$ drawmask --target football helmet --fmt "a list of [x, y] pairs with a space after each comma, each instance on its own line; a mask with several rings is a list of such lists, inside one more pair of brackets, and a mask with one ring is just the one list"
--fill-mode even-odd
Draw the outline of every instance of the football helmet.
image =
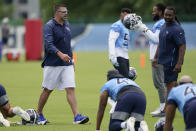
[[126, 28], [130, 30], [134, 30], [135, 29], [135, 25], [136, 25], [141, 21], [141, 17], [136, 15], [135, 13], [130, 13], [132, 14], [128, 14], [124, 17], [123, 22], [123, 23]]
[[133, 67], [129, 67], [129, 78], [133, 80], [135, 80], [137, 76], [137, 73], [135, 68]]
[[[165, 117], [162, 117], [164, 118], [161, 118], [155, 123], [154, 128], [155, 126], [155, 131], [164, 131], [165, 119]], [[171, 130], [172, 131], [173, 131], [173, 125]]]
[[37, 124], [38, 117], [37, 112], [33, 109], [27, 109], [26, 112], [28, 113], [30, 117], [30, 121], [25, 121], [27, 120], [22, 119], [22, 125], [33, 125]]

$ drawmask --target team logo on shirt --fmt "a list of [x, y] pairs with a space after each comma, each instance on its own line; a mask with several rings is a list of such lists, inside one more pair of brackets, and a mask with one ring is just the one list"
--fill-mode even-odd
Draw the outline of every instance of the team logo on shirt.
[[66, 29], [66, 30], [70, 31], [69, 27], [65, 27]]

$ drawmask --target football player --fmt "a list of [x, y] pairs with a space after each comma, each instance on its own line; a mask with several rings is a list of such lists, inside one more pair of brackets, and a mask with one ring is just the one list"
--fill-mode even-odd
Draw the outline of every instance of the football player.
[[111, 115], [109, 127], [109, 131], [119, 131], [123, 129], [126, 129], [126, 131], [138, 131], [138, 129], [141, 129], [141, 131], [148, 131], [148, 127], [145, 121], [144, 120], [144, 116], [146, 108], [146, 98], [143, 92], [139, 86], [132, 80], [127, 78], [120, 74], [118, 70], [114, 69], [108, 71], [107, 76], [107, 80], [108, 80], [103, 86], [101, 89], [101, 93], [98, 111], [97, 116], [96, 131], [100, 131], [101, 124], [106, 106], [107, 104], [108, 97], [110, 97], [113, 101], [117, 102], [114, 108], [114, 112]]
[[164, 127], [164, 131], [170, 131], [172, 127], [172, 123], [175, 116], [176, 109], [178, 106], [179, 111], [183, 114], [184, 120], [186, 127], [186, 131], [195, 131], [196, 129], [196, 90], [196, 85], [194, 84], [193, 83], [192, 78], [189, 76], [185, 75], [181, 77], [179, 81], [179, 85], [176, 87], [172, 88], [168, 96], [166, 110], [166, 122]]
[[[157, 66], [155, 67], [152, 66], [152, 62], [154, 58], [159, 42], [159, 36], [160, 30], [162, 26], [165, 22], [164, 18], [164, 13], [166, 6], [160, 2], [153, 7], [153, 13], [152, 11], [153, 19], [155, 21], [155, 25], [154, 23], [153, 27], [152, 31], [148, 29], [148, 27], [144, 24], [142, 22], [138, 22], [138, 23], [139, 24], [135, 25], [134, 30], [136, 30], [144, 33], [150, 41], [149, 40], [150, 48], [150, 56], [152, 72], [152, 76], [154, 85], [158, 92], [159, 96], [160, 106], [154, 111], [150, 113], [151, 115], [156, 116], [161, 116], [165, 115], [164, 111], [165, 103], [166, 87], [165, 89], [164, 78], [163, 65], [159, 64], [155, 65]], [[137, 23], [136, 21], [135, 23]]]
[[109, 49], [109, 58], [115, 69], [116, 69], [120, 72], [119, 73], [128, 78], [129, 77], [129, 64], [128, 47], [130, 39], [129, 31], [123, 24], [123, 20], [126, 15], [131, 13], [131, 10], [127, 8], [123, 8], [122, 10], [121, 8], [120, 18], [121, 19], [111, 25], [109, 33], [108, 43]]
[[4, 126], [8, 127], [10, 126], [10, 122], [7, 120], [5, 119], [8, 117], [12, 117], [16, 115], [20, 116], [21, 117], [27, 121], [30, 121], [30, 117], [29, 114], [22, 109], [20, 108], [22, 107], [17, 106], [12, 108], [9, 102], [8, 97], [6, 93], [6, 91], [4, 87], [0, 84], [0, 112], [1, 110], [0, 117], [0, 124], [1, 122]]

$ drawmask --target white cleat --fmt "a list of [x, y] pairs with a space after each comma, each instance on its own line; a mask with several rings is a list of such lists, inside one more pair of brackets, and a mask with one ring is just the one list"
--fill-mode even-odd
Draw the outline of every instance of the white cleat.
[[161, 112], [161, 107], [158, 107], [156, 110], [150, 113], [152, 115], [160, 114]]
[[130, 117], [127, 121], [127, 129], [126, 127], [125, 131], [135, 131], [135, 126], [134, 128], [135, 124], [135, 120], [137, 120], [133, 117]]
[[3, 115], [0, 113], [0, 123], [1, 123], [6, 127], [10, 127], [10, 122], [8, 120], [4, 119]]
[[150, 113], [151, 115], [155, 115], [159, 114], [164, 111], [165, 105], [166, 104], [161, 104], [156, 110]]
[[140, 127], [138, 131], [149, 131], [147, 123], [145, 121], [141, 121], [140, 123]]
[[13, 113], [15, 113], [15, 114], [20, 116], [22, 118], [27, 121], [30, 121], [30, 117], [28, 113], [19, 107], [18, 106], [13, 108]]

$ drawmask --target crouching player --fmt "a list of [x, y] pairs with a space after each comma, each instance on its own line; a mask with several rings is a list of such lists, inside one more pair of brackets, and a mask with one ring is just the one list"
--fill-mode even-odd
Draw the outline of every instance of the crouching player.
[[117, 70], [113, 69], [108, 71], [107, 76], [107, 80], [108, 80], [103, 86], [101, 89], [101, 93], [98, 112], [97, 111], [97, 116], [96, 131], [100, 131], [101, 124], [104, 114], [105, 109], [107, 104], [108, 97], [117, 102], [116, 106], [113, 113], [111, 115], [109, 127], [109, 131], [119, 131], [123, 129], [126, 129], [126, 131], [138, 131], [139, 127], [142, 131], [148, 131], [148, 128], [146, 123], [144, 120], [144, 116], [146, 108], [146, 99], [144, 94], [141, 89], [135, 82], [130, 79], [123, 77]]
[[172, 123], [175, 115], [176, 107], [178, 107], [179, 111], [183, 114], [186, 127], [186, 131], [195, 131], [196, 129], [196, 86], [193, 82], [191, 77], [184, 75], [186, 76], [182, 76], [179, 81], [179, 86], [176, 87], [171, 90], [168, 96], [168, 99], [166, 109], [166, 122], [164, 127], [164, 131], [170, 131], [172, 127]]
[[24, 111], [24, 110], [17, 106], [18, 107], [14, 107], [12, 108], [9, 102], [8, 97], [7, 97], [5, 88], [0, 84], [0, 112], [1, 110], [0, 117], [0, 124], [1, 122], [4, 126], [8, 127], [10, 126], [10, 122], [7, 120], [5, 119], [8, 117], [12, 117], [16, 115], [20, 116], [21, 117], [27, 121], [30, 121], [30, 117], [27, 112]]

